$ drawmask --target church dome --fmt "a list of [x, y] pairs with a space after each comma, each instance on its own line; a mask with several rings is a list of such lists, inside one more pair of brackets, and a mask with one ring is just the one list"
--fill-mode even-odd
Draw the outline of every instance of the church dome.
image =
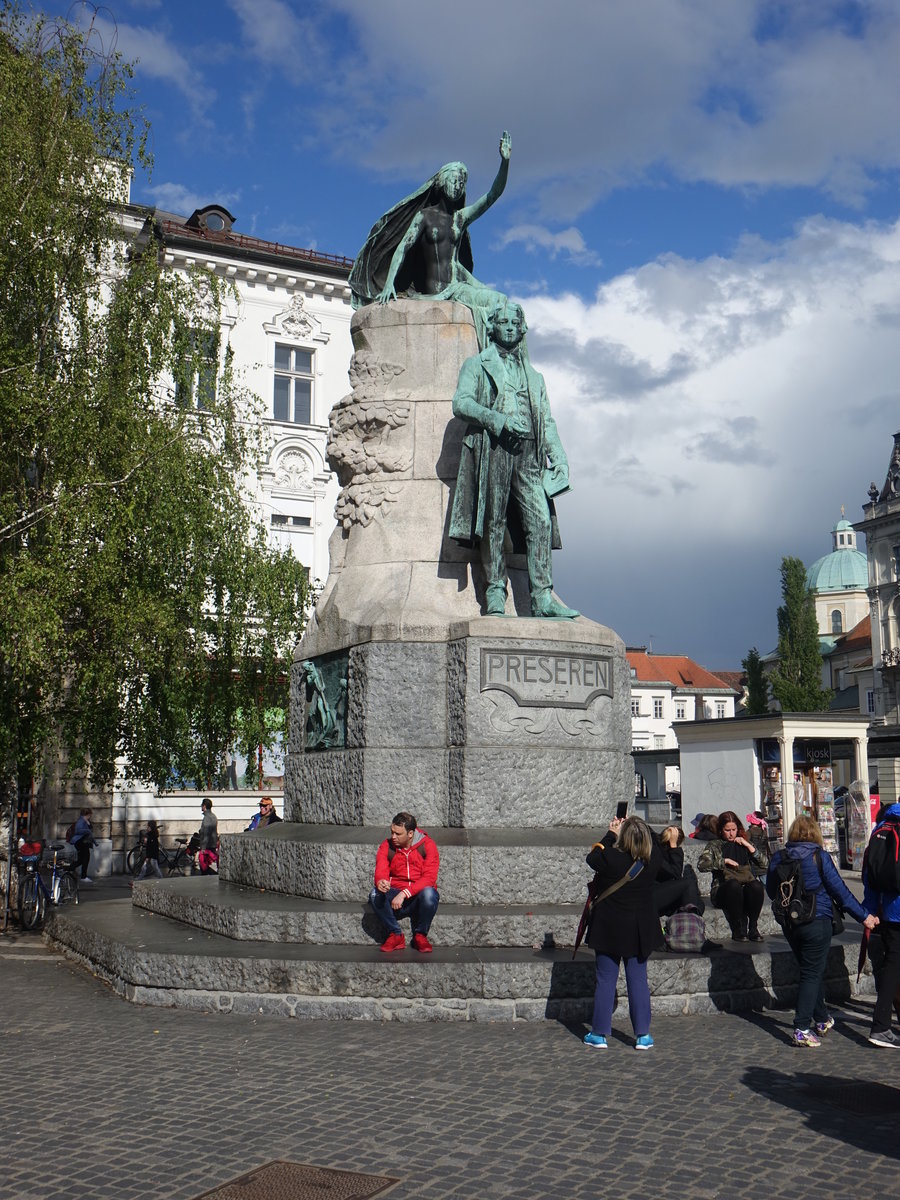
[[812, 564], [807, 571], [807, 583], [811, 590], [816, 593], [866, 589], [868, 582], [867, 556], [857, 549], [855, 532], [851, 523], [842, 517], [832, 529], [833, 551]]

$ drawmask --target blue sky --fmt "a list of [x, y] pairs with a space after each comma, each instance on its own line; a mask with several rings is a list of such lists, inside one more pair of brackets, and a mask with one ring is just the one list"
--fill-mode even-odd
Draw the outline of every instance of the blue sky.
[[555, 578], [561, 598], [618, 631], [626, 642], [689, 655], [711, 669], [736, 668], [751, 644], [766, 652], [775, 644], [781, 556], [794, 553], [808, 564], [831, 549], [830, 530], [842, 511], [857, 521], [871, 479], [883, 481], [900, 415], [900, 6], [893, 0], [838, 3], [831, 0], [563, 0], [461, 0], [445, 6], [412, 0], [111, 0], [97, 27], [136, 67], [135, 88], [153, 129], [154, 176], [134, 179], [133, 199], [184, 213], [216, 200], [236, 214], [236, 231], [354, 257], [375, 218], [449, 159], [469, 164], [469, 198], [486, 191], [497, 168], [499, 133], [509, 128], [514, 144], [507, 193], [472, 229], [476, 275], [524, 302], [533, 361], [544, 373], [572, 472], [573, 490], [559, 505], [564, 548], [556, 557]]

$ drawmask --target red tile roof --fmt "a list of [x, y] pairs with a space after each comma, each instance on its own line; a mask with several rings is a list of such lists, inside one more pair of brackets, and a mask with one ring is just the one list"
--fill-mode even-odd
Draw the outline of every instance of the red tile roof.
[[668, 682], [676, 687], [702, 691], [719, 690], [740, 692], [740, 688], [733, 686], [720, 677], [713, 674], [686, 656], [664, 655], [651, 654], [644, 650], [627, 649], [626, 654], [629, 664], [635, 673], [635, 683], [655, 683]]
[[870, 615], [868, 614], [860, 621], [840, 639], [834, 648], [842, 651], [863, 649], [871, 646], [871, 628]]

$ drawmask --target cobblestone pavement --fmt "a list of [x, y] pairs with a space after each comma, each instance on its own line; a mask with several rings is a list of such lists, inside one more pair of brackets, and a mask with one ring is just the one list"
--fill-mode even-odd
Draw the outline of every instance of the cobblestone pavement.
[[549, 1022], [514, 1025], [309, 1022], [138, 1008], [115, 997], [105, 986], [29, 936], [0, 937], [0, 1048], [3, 1086], [0, 1174], [1, 1200], [187, 1199], [270, 1160], [285, 1159], [341, 1169], [401, 1176], [390, 1200], [567, 1200], [658, 1197], [702, 1200], [900, 1198], [899, 1057], [866, 1044], [872, 1001], [851, 1002], [836, 1011], [837, 1026], [818, 1051], [788, 1046], [790, 1012], [665, 1018], [654, 1021], [655, 1051], [634, 1054], [625, 1015], [619, 1013], [612, 1047], [604, 1053], [581, 1046], [582, 1032]]

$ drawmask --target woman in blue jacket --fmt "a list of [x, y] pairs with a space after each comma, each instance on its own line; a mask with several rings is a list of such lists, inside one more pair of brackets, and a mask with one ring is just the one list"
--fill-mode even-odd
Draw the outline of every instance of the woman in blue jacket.
[[800, 974], [792, 1041], [797, 1046], [816, 1047], [835, 1023], [825, 1006], [824, 975], [832, 937], [833, 905], [850, 913], [856, 920], [870, 929], [878, 923], [877, 918], [869, 913], [847, 888], [834, 865], [830, 855], [824, 851], [821, 830], [813, 818], [801, 814], [790, 825], [787, 845], [774, 855], [767, 874], [766, 891], [775, 900], [778, 883], [774, 873], [778, 864], [787, 856], [800, 860], [804, 889], [815, 895], [815, 915], [809, 923], [793, 926], [785, 925], [784, 932], [800, 968]]

